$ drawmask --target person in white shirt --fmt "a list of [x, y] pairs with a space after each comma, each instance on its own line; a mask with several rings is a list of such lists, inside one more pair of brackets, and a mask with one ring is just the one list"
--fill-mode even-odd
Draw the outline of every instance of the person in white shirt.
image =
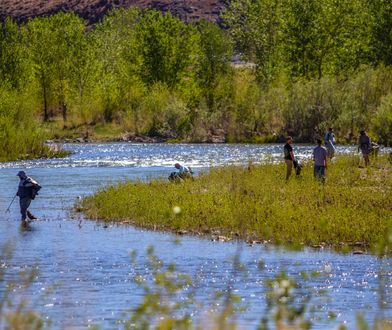
[[190, 178], [192, 178], [192, 175], [193, 173], [191, 168], [180, 164], [181, 163], [177, 163], [173, 166], [179, 171], [177, 172], [172, 172], [169, 177], [169, 180], [172, 181], [184, 180]]

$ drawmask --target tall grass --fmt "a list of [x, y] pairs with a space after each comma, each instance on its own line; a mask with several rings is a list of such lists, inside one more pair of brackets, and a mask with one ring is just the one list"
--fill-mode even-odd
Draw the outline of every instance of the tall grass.
[[359, 168], [359, 157], [339, 157], [328, 169], [326, 184], [321, 184], [313, 178], [312, 164], [306, 164], [300, 178], [291, 178], [287, 184], [284, 180], [285, 164], [270, 164], [241, 167], [230, 166], [212, 169], [207, 173], [199, 175], [194, 181], [187, 181], [180, 184], [173, 184], [160, 179], [150, 182], [129, 182], [104, 189], [94, 195], [83, 200], [82, 207], [89, 218], [130, 223], [137, 226], [174, 231], [189, 231], [193, 233], [215, 233], [230, 237], [238, 237], [248, 240], [263, 240], [275, 243], [291, 243], [310, 246], [323, 244], [336, 247], [344, 245], [374, 246], [385, 241], [388, 230], [392, 227], [392, 175], [391, 166], [385, 157], [379, 157], [376, 166], [368, 168]]

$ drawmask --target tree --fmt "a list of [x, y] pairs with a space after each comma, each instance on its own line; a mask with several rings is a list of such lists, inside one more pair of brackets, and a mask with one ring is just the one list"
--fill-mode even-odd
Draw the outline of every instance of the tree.
[[263, 86], [267, 87], [270, 81], [274, 79], [279, 68], [280, 58], [281, 27], [283, 2], [280, 0], [235, 0], [230, 2], [229, 6], [223, 14], [224, 24], [228, 29], [233, 38], [236, 45], [236, 52], [243, 55], [249, 61], [255, 62], [257, 71], [257, 77]]
[[98, 71], [99, 75], [98, 83], [103, 104], [103, 114], [105, 121], [110, 122], [113, 120], [115, 108], [127, 107], [132, 106], [133, 100], [132, 85], [138, 85], [141, 68], [141, 58], [137, 36], [137, 27], [141, 18], [141, 11], [135, 7], [131, 7], [128, 9], [121, 9], [113, 11], [99, 24], [92, 33], [91, 39], [99, 65]]
[[169, 13], [164, 15], [157, 11], [152, 10], [148, 10], [143, 13], [142, 19], [137, 27], [138, 43], [142, 61], [141, 66], [141, 76], [144, 82], [150, 85], [159, 82], [167, 84], [169, 88], [173, 88], [184, 80], [194, 80], [197, 73], [197, 64], [200, 55], [199, 44], [199, 35], [194, 27], [186, 24], [179, 19], [174, 17]]
[[372, 27], [371, 36], [371, 47], [373, 58], [374, 63], [377, 64], [380, 62], [384, 63], [384, 65], [392, 65], [392, 2], [389, 0], [380, 0], [376, 1], [371, 1], [367, 2], [370, 8], [372, 15], [374, 19]]
[[0, 78], [1, 84], [4, 84], [13, 89], [18, 89], [27, 84], [31, 70], [31, 65], [27, 62], [26, 50], [24, 45], [22, 36], [16, 23], [9, 18], [7, 18], [4, 22], [0, 23]]
[[60, 13], [50, 17], [49, 25], [52, 27], [52, 45], [51, 50], [54, 56], [54, 65], [53, 69], [54, 81], [54, 89], [56, 98], [60, 108], [64, 123], [67, 121], [68, 112], [67, 97], [70, 93], [71, 75], [74, 72], [78, 72], [85, 62], [83, 59], [87, 54], [83, 51], [85, 48], [85, 22], [80, 18], [74, 14], [70, 13]]
[[36, 18], [23, 27], [23, 33], [30, 57], [34, 67], [34, 73], [38, 81], [42, 98], [43, 108], [43, 120], [48, 121], [50, 117], [49, 110], [51, 94], [53, 66], [55, 59], [51, 48], [52, 44], [52, 34], [51, 27], [49, 24], [49, 18]]
[[285, 11], [283, 27], [283, 35], [284, 42], [283, 46], [285, 59], [291, 75], [295, 77], [299, 77], [312, 78], [317, 71], [316, 54], [318, 45], [318, 41], [320, 37], [317, 32], [317, 16], [321, 6], [321, 2], [314, 0], [288, 0]]
[[378, 109], [377, 113], [371, 118], [372, 124], [372, 129], [377, 135], [380, 141], [386, 145], [392, 145], [392, 94], [389, 94], [383, 98], [381, 104]]
[[85, 56], [78, 51], [82, 47], [85, 30], [85, 22], [74, 14], [68, 13], [59, 13], [49, 17], [37, 18], [31, 21], [24, 27], [24, 31], [30, 54], [35, 66], [35, 73], [38, 79], [42, 93], [44, 109], [44, 121], [49, 120], [49, 101], [52, 105], [56, 105], [60, 108], [64, 123], [66, 122], [68, 113], [67, 100], [70, 87], [70, 75], [80, 63], [80, 59], [76, 56]]
[[320, 1], [314, 0], [288, 0], [283, 21], [283, 38], [282, 36], [284, 58], [291, 76], [309, 79], [314, 78], [320, 79], [325, 74], [342, 75], [356, 70], [362, 63], [366, 63], [368, 57], [370, 16], [361, 0], [349, 0], [345, 1], [331, 0]]
[[232, 42], [226, 33], [215, 24], [203, 20], [197, 25], [200, 35], [200, 40], [202, 55], [199, 62], [200, 62], [199, 80], [204, 94], [207, 100], [207, 105], [210, 110], [212, 110], [214, 105], [214, 91], [221, 76], [227, 74], [230, 70], [230, 63], [232, 56]]

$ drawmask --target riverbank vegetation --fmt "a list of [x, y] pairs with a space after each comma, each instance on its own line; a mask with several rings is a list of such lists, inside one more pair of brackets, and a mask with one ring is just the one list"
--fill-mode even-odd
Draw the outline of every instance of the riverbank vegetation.
[[58, 157], [66, 155], [68, 153], [57, 148], [55, 149], [44, 143], [45, 139], [47, 135], [39, 123], [34, 117], [34, 105], [30, 104], [26, 95], [16, 91], [5, 90], [0, 88], [0, 138], [1, 142], [0, 153], [0, 162], [5, 161], [36, 158]]
[[312, 164], [305, 164], [301, 178], [292, 178], [285, 184], [285, 164], [250, 165], [246, 167], [229, 166], [211, 169], [208, 173], [200, 174], [196, 179], [174, 184], [161, 179], [150, 182], [130, 182], [106, 188], [83, 200], [82, 208], [89, 218], [130, 224], [151, 229], [174, 231], [178, 233], [203, 234], [211, 235], [215, 239], [242, 239], [252, 242], [271, 242], [277, 244], [291, 243], [295, 246], [332, 246], [336, 248], [361, 249], [378, 246], [386, 253], [390, 253], [392, 221], [392, 212], [390, 198], [392, 191], [392, 171], [390, 163], [385, 156], [379, 158], [375, 166], [367, 168], [359, 168], [360, 157], [352, 156], [341, 156], [328, 169], [328, 177], [325, 184], [321, 184], [313, 178]]
[[[370, 2], [361, 0], [337, 1], [262, 0], [246, 1], [233, 0], [221, 15], [221, 26], [206, 22], [186, 23], [170, 15], [151, 10], [142, 11], [135, 8], [114, 10], [98, 24], [88, 28], [84, 20], [71, 13], [59, 13], [52, 16], [35, 18], [20, 26], [8, 19], [1, 23], [0, 46], [0, 93], [10, 100], [0, 108], [1, 130], [11, 145], [0, 152], [3, 158], [11, 157], [6, 150], [12, 150], [17, 154], [36, 153], [44, 138], [122, 139], [129, 140], [142, 136], [165, 140], [203, 142], [274, 142], [289, 133], [298, 140], [309, 141], [319, 134], [323, 134], [328, 126], [334, 126], [339, 142], [352, 142], [360, 128], [366, 128], [375, 140], [387, 144], [391, 143], [392, 129], [392, 44], [390, 31], [392, 11], [389, 1]], [[14, 149], [16, 145], [34, 149], [30, 151]]]

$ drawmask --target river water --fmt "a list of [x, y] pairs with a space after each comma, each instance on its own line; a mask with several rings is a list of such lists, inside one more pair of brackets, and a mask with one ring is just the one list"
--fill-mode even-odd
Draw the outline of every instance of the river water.
[[[280, 159], [282, 147], [278, 145], [211, 145], [106, 143], [102, 144], [68, 144], [63, 147], [73, 152], [71, 156], [61, 159], [0, 163], [0, 240], [1, 246], [8, 242], [13, 243], [13, 257], [4, 264], [7, 280], [15, 280], [19, 272], [27, 267], [38, 266], [38, 275], [27, 290], [17, 290], [16, 295], [22, 295], [36, 311], [51, 321], [54, 329], [84, 329], [91, 325], [98, 325], [105, 329], [121, 328], [116, 321], [123, 319], [125, 313], [136, 306], [141, 301], [142, 291], [132, 280], [137, 273], [149, 274], [146, 265], [146, 249], [154, 245], [156, 255], [166, 263], [175, 263], [179, 271], [193, 276], [196, 299], [204, 305], [192, 311], [195, 319], [204, 319], [206, 311], [218, 308], [212, 294], [216, 291], [223, 291], [229, 288], [240, 297], [245, 310], [238, 314], [237, 322], [240, 328], [255, 329], [264, 313], [266, 306], [265, 282], [283, 271], [300, 282], [306, 295], [311, 295], [310, 305], [316, 308], [311, 318], [315, 329], [332, 329], [343, 323], [351, 329], [355, 328], [357, 314], [362, 312], [368, 322], [373, 322], [376, 317], [392, 318], [392, 260], [388, 258], [381, 259], [371, 255], [347, 255], [321, 250], [290, 251], [259, 245], [249, 246], [242, 242], [223, 243], [192, 237], [181, 237], [171, 234], [141, 230], [127, 226], [105, 225], [92, 221], [76, 218], [71, 209], [79, 197], [91, 194], [103, 186], [126, 180], [149, 179], [168, 175], [177, 161], [191, 166], [197, 172], [214, 166]], [[11, 207], [11, 213], [4, 213], [16, 191], [18, 179], [15, 175], [23, 168], [44, 187], [30, 209], [39, 217], [39, 221], [33, 222], [27, 230], [21, 230], [17, 200]], [[310, 158], [311, 146], [298, 146], [294, 151], [303, 159]], [[239, 254], [244, 268], [243, 272], [234, 271], [232, 259]], [[318, 271], [320, 276], [303, 281], [300, 273]], [[353, 153], [354, 147], [338, 147], [338, 153]], [[130, 251], [136, 251], [138, 255], [136, 265], [130, 262]], [[336, 314], [336, 318], [327, 318], [330, 313]], [[0, 290], [4, 290], [4, 280], [0, 285]], [[260, 260], [265, 266], [260, 269]]]

